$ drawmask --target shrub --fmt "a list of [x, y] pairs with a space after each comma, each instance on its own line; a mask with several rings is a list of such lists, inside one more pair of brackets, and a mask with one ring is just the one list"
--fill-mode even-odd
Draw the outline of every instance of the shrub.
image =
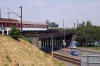
[[26, 38], [23, 40], [25, 40], [32, 44], [32, 39], [30, 38]]
[[8, 64], [4, 64], [4, 66], [10, 66]]
[[9, 62], [13, 62], [12, 61], [11, 59], [8, 54], [6, 57], [9, 61]]
[[20, 30], [15, 27], [12, 27], [10, 33], [9, 34], [12, 38], [17, 39], [20, 37]]

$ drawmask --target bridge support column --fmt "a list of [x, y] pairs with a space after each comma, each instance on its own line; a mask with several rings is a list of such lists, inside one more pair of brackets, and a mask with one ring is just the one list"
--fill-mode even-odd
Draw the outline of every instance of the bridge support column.
[[63, 37], [61, 37], [61, 48], [63, 48]]
[[43, 49], [43, 39], [41, 39], [41, 49]]
[[52, 43], [52, 39], [50, 37], [50, 51], [51, 49]]
[[36, 40], [36, 47], [39, 47], [39, 37], [37, 37]]
[[59, 37], [57, 37], [57, 49], [59, 49], [59, 44], [60, 46], [59, 41]]
[[51, 48], [50, 47], [50, 38], [48, 38], [48, 50], [49, 52]]
[[43, 43], [43, 39], [41, 39], [41, 47], [42, 45], [41, 49], [45, 48], [42, 46], [44, 46]]
[[8, 36], [9, 32], [7, 29], [7, 34]]
[[70, 48], [72, 45], [72, 41], [76, 40], [75, 39], [75, 35], [72, 35], [71, 43], [70, 44]]
[[4, 35], [4, 30], [2, 30], [2, 35]]
[[46, 41], [46, 38], [44, 38], [44, 47], [45, 51], [47, 47]]
[[42, 39], [42, 49], [44, 49], [44, 39]]
[[39, 41], [39, 48], [41, 49], [42, 48], [41, 43], [41, 41]]
[[57, 37], [55, 37], [55, 49], [57, 49]]
[[47, 51], [49, 48], [49, 39], [48, 37], [46, 42], [47, 46]]

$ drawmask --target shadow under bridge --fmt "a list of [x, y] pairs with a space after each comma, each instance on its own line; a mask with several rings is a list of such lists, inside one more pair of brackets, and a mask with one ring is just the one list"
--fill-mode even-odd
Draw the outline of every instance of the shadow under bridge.
[[[46, 52], [51, 52], [52, 50], [53, 47], [53, 51], [60, 50], [58, 49], [64, 48], [64, 45], [66, 49], [68, 47], [69, 47], [71, 43], [72, 39], [74, 35], [74, 33], [65, 33], [65, 35], [62, 33], [54, 33], [52, 34], [43, 34], [45, 35], [41, 34], [37, 34], [38, 38], [39, 36], [39, 42], [38, 40], [39, 44], [38, 42], [38, 47], [42, 50]], [[65, 44], [63, 42], [65, 39]]]

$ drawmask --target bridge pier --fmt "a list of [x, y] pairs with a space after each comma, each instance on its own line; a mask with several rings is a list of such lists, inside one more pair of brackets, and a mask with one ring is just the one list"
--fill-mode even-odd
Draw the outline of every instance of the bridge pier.
[[[45, 35], [37, 34], [30, 37], [33, 39], [33, 45], [34, 45], [42, 50], [47, 52], [51, 52], [52, 48], [52, 37], [53, 39], [53, 50], [58, 50], [64, 48], [63, 42], [64, 38], [64, 35], [62, 34], [57, 34], [53, 35], [53, 38], [51, 34], [49, 35]], [[66, 45], [65, 43], [66, 47], [66, 48], [71, 45], [71, 41], [73, 40], [73, 34], [65, 34], [65, 39]], [[30, 38], [28, 35], [26, 38]]]

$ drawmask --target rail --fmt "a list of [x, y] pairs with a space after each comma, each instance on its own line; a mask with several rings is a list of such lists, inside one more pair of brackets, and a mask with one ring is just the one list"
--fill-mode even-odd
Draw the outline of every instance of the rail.
[[[72, 57], [73, 58], [62, 55], [54, 53], [53, 52], [53, 57], [54, 57], [61, 60], [75, 64], [80, 66], [81, 64], [81, 60], [79, 59], [74, 58]], [[51, 56], [51, 53], [50, 54]]]

